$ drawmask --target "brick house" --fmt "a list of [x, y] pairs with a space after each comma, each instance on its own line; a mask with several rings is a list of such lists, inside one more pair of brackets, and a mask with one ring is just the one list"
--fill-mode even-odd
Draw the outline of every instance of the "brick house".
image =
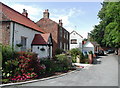
[[[52, 47], [50, 48], [48, 48], [48, 46], [52, 46], [52, 40], [51, 34], [47, 35], [49, 34], [43, 33], [45, 32], [42, 29], [31, 20], [28, 17], [28, 15], [27, 10], [23, 9], [23, 13], [22, 14], [18, 12], [4, 4], [0, 2], [0, 26], [1, 24], [0, 29], [0, 43], [2, 43], [4, 45], [9, 45], [13, 48], [18, 51], [23, 51], [32, 50], [30, 51], [34, 50], [34, 47], [32, 47], [32, 42], [34, 38], [36, 41], [35, 37], [36, 39], [35, 35], [38, 34], [39, 36], [37, 38], [37, 42], [34, 42], [37, 44], [37, 48], [40, 52], [40, 49], [38, 47], [40, 47], [44, 46], [46, 50], [45, 51], [40, 53], [40, 56], [44, 55], [45, 54], [46, 54], [50, 56], [52, 55], [52, 52], [51, 53], [47, 51], [51, 51], [52, 49]], [[39, 41], [41, 41], [42, 44], [38, 44]], [[21, 47], [17, 46], [21, 44], [22, 45]], [[51, 43], [48, 42], [51, 41]], [[49, 55], [50, 53], [51, 55]], [[44, 34], [44, 37], [43, 35]], [[44, 42], [45, 41], [47, 42]]]
[[49, 13], [48, 9], [44, 11], [43, 14], [43, 18], [41, 19], [37, 22], [36, 23], [37, 25], [45, 31], [45, 33], [51, 33], [52, 34], [53, 42], [53, 55], [55, 55], [55, 52], [57, 48], [62, 49], [66, 51], [67, 50], [69, 50], [69, 33], [63, 26], [62, 20], [59, 20], [59, 23], [58, 23], [54, 21], [49, 18], [50, 13]]

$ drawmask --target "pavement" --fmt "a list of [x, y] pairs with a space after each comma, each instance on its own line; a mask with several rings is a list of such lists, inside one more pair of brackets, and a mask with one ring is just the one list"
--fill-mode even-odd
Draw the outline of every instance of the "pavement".
[[[96, 63], [91, 66], [90, 65], [88, 69], [79, 70], [72, 73], [69, 73], [66, 75], [56, 78], [43, 81], [41, 81], [30, 83], [19, 85], [17, 86], [118, 86], [118, 57], [115, 55], [111, 54], [107, 56], [102, 56], [98, 58], [101, 63]], [[9, 86], [3, 88], [15, 88], [12, 86], [7, 87]]]

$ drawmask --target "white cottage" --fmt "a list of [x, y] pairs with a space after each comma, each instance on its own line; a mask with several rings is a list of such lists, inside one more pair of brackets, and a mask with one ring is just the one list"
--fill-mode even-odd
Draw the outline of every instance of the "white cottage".
[[[48, 57], [52, 58], [52, 43], [53, 45], [52, 41], [52, 37], [50, 33], [45, 33], [47, 34], [35, 34], [35, 36], [33, 40], [31, 45], [32, 47], [32, 51], [36, 53], [37, 53], [40, 58], [44, 58]], [[44, 54], [43, 55], [43, 53], [44, 53]]]
[[[15, 50], [20, 51], [24, 51], [31, 50], [31, 45], [35, 35], [38, 34], [42, 34], [45, 32], [32, 21], [28, 18], [28, 14], [26, 10], [24, 9], [23, 8], [23, 12], [22, 14], [18, 12], [4, 4], [0, 2], [0, 7], [1, 5], [0, 12], [0, 22], [2, 23], [2, 27], [0, 29], [0, 43], [4, 44], [5, 45], [11, 45]], [[41, 52], [41, 54], [47, 56], [45, 52]], [[49, 38], [51, 38], [50, 36]], [[49, 44], [49, 41], [48, 42]]]
[[83, 52], [87, 52], [87, 53], [91, 51], [94, 53], [98, 52], [99, 46], [100, 45], [96, 42], [87, 41], [83, 41]]
[[83, 37], [75, 31], [72, 31], [70, 34], [70, 49], [74, 48], [78, 48], [81, 49], [82, 52], [82, 43]]

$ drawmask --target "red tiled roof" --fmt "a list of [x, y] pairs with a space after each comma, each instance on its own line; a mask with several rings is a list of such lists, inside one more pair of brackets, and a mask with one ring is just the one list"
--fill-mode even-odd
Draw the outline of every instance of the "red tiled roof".
[[50, 33], [45, 33], [47, 34], [35, 34], [34, 38], [32, 42], [32, 45], [37, 45], [44, 44], [48, 44], [48, 39], [50, 35]]
[[13, 21], [28, 27], [40, 32], [44, 33], [44, 31], [39, 27], [31, 20], [20, 13], [16, 11], [4, 4], [0, 2], [0, 3], [2, 6], [2, 8], [1, 7], [0, 9], [2, 9], [1, 12], [2, 10], [2, 13], [6, 14], [4, 15], [8, 17], [10, 21]]

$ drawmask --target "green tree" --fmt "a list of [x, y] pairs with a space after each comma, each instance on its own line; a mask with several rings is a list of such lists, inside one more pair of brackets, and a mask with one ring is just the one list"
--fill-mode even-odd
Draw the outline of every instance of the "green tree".
[[102, 3], [102, 7], [98, 14], [98, 16], [100, 19], [101, 20], [99, 24], [97, 26], [96, 24], [93, 30], [92, 30], [90, 35], [94, 41], [96, 41], [101, 45], [111, 47], [116, 47], [116, 48], [120, 47], [120, 1], [118, 2], [104, 2]]

